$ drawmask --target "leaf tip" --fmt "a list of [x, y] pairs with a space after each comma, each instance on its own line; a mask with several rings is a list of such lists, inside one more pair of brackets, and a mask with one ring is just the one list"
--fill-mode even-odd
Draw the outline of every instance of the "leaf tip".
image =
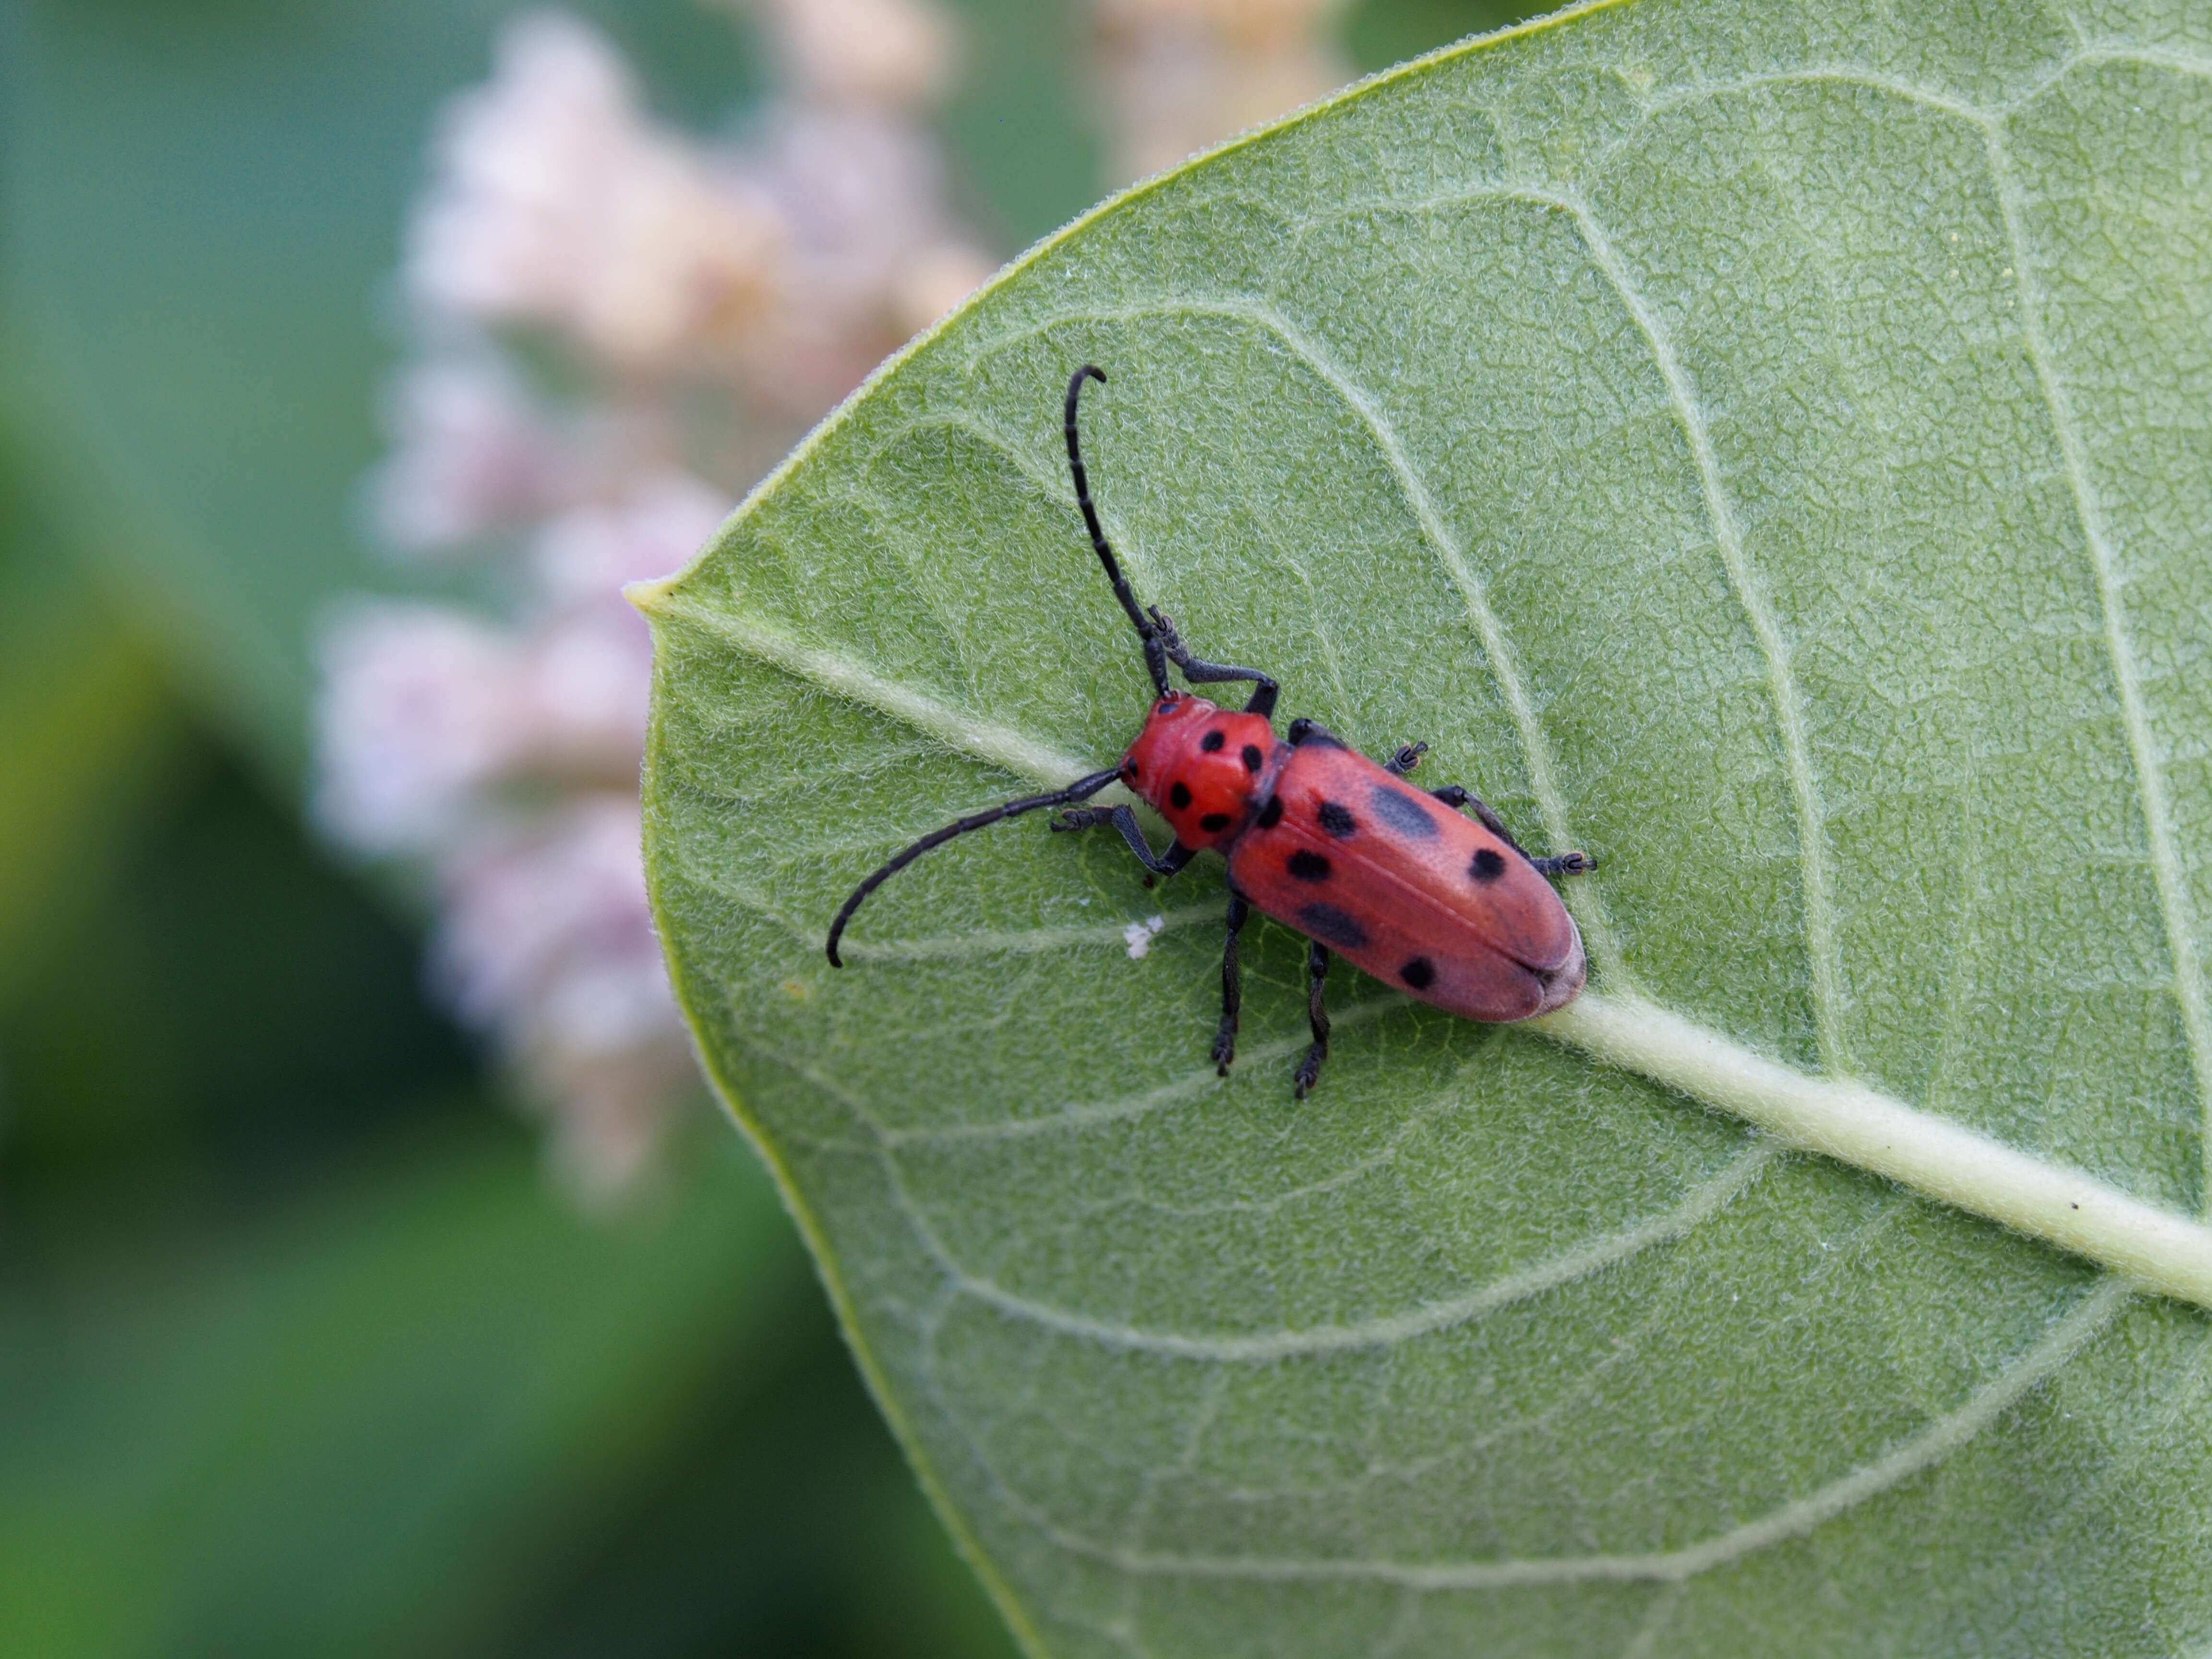
[[622, 590], [624, 599], [649, 620], [657, 620], [665, 614], [667, 602], [676, 588], [678, 579], [673, 575], [659, 579], [641, 580], [626, 584]]

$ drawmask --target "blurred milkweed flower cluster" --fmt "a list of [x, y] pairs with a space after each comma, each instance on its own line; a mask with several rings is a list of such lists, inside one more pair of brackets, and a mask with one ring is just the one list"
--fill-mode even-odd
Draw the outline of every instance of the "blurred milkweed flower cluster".
[[429, 873], [439, 916], [432, 975], [445, 1001], [500, 1042], [548, 1120], [556, 1163], [589, 1194], [617, 1191], [641, 1170], [693, 1085], [689, 1043], [668, 991], [644, 899], [636, 787], [647, 705], [649, 638], [619, 589], [675, 569], [712, 533], [744, 488], [878, 361], [986, 276], [993, 263], [954, 216], [930, 111], [954, 82], [957, 39], [927, 0], [756, 0], [744, 8], [774, 49], [777, 89], [741, 137], [704, 142], [655, 121], [617, 50], [588, 26], [556, 13], [524, 16], [501, 34], [490, 77], [443, 111], [400, 274], [414, 346], [390, 401], [391, 453], [369, 487], [376, 531], [386, 546], [480, 598], [356, 604], [334, 618], [325, 637], [318, 817], [333, 836], [362, 854], [414, 860]]
[[[404, 860], [427, 872], [438, 914], [431, 975], [444, 1001], [498, 1042], [548, 1126], [554, 1163], [588, 1197], [616, 1194], [637, 1177], [696, 1088], [688, 1038], [668, 989], [644, 894], [637, 786], [649, 689], [650, 641], [620, 587], [678, 568], [788, 446], [885, 356], [981, 282], [995, 263], [958, 222], [933, 113], [957, 82], [960, 38], [933, 0], [722, 0], [772, 46], [775, 89], [740, 134], [705, 141], [656, 121], [620, 53], [589, 26], [556, 12], [522, 16], [499, 36], [491, 76], [441, 112], [400, 276], [412, 348], [388, 402], [392, 450], [368, 486], [377, 536], [441, 589], [476, 597], [356, 602], [333, 617], [324, 638], [316, 816], [332, 838], [363, 855]], [[1155, 169], [1348, 78], [1328, 41], [1334, 0], [1091, 0], [1115, 168], [1123, 179]]]
[[1103, 113], [1113, 167], [1120, 179], [1133, 179], [1159, 171], [1230, 135], [1266, 122], [1351, 80], [1353, 73], [1339, 42], [1339, 21], [1346, 0], [1091, 0], [1100, 51]]

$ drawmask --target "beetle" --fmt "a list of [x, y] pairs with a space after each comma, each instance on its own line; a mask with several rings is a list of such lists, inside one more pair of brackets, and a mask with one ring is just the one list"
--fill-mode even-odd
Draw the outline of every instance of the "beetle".
[[[839, 941], [857, 909], [881, 883], [936, 846], [1009, 817], [1058, 807], [1055, 832], [1112, 825], [1152, 876], [1170, 877], [1209, 848], [1226, 856], [1230, 880], [1219, 1026], [1210, 1053], [1219, 1076], [1229, 1074], [1240, 1019], [1239, 935], [1254, 908], [1307, 936], [1310, 1044], [1294, 1073], [1294, 1096], [1303, 1100], [1316, 1084], [1330, 1042], [1323, 992], [1331, 953], [1436, 1006], [1474, 1021], [1511, 1022], [1548, 1012], [1571, 1000], [1584, 986], [1587, 963], [1577, 926], [1546, 878], [1592, 868], [1585, 853], [1531, 856], [1488, 805], [1457, 785], [1420, 793], [1403, 781], [1429, 745], [1411, 743], [1379, 764], [1309, 719], [1292, 720], [1283, 739], [1273, 729], [1279, 683], [1259, 670], [1201, 660], [1189, 653], [1170, 616], [1139, 604], [1108, 541], [1091, 494], [1077, 428], [1084, 384], [1108, 377], [1087, 363], [1070, 378], [1064, 406], [1064, 437], [1076, 499], [1097, 556], [1139, 639], [1155, 696], [1141, 732], [1115, 768], [957, 820], [916, 841], [867, 876], [845, 901], [828, 932], [827, 958], [840, 968]], [[1175, 831], [1166, 853], [1155, 854], [1130, 807], [1079, 805], [1117, 782], [1153, 807]], [[1239, 711], [1170, 685], [1170, 663], [1191, 685], [1248, 682], [1254, 689]]]

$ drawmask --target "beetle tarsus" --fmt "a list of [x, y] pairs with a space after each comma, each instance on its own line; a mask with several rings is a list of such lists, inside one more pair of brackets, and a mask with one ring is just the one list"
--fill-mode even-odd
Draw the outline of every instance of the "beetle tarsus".
[[1595, 868], [1595, 860], [1584, 852], [1572, 851], [1560, 855], [1531, 859], [1530, 863], [1540, 873], [1547, 877], [1586, 872]]
[[[1400, 746], [1382, 769], [1393, 775], [1403, 777], [1413, 770], [1430, 746], [1425, 740]], [[1434, 792], [1440, 799], [1443, 797], [1444, 791]]]

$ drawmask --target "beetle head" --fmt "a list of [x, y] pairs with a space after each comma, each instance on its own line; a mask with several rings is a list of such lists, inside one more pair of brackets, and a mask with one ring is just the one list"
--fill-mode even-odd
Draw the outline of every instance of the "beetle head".
[[1170, 690], [1152, 703], [1144, 727], [1122, 759], [1121, 781], [1162, 814], [1183, 845], [1197, 850], [1227, 842], [1242, 829], [1260, 794], [1267, 765], [1277, 744], [1270, 723], [1263, 715], [1224, 710], [1206, 698]]

